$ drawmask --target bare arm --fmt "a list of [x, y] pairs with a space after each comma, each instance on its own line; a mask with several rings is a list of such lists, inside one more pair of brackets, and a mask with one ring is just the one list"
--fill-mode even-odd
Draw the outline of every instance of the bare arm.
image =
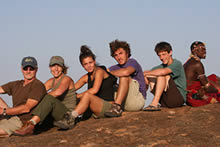
[[52, 84], [53, 78], [52, 78], [48, 80], [44, 83], [44, 84], [47, 91], [51, 89], [52, 88]]
[[1, 86], [0, 87], [0, 94], [6, 93], [5, 92]]
[[97, 69], [96, 71], [94, 83], [93, 87], [84, 92], [80, 94], [78, 94], [78, 96], [79, 98], [83, 96], [86, 92], [88, 92], [92, 94], [96, 94], [99, 90], [101, 85], [104, 78], [104, 73], [105, 71], [101, 69]]
[[118, 77], [129, 76], [133, 73], [135, 72], [135, 68], [131, 67], [133, 66], [129, 66], [125, 68], [119, 68], [121, 69], [111, 71], [110, 73], [115, 76]]
[[196, 71], [196, 72], [198, 76], [197, 78], [198, 78], [202, 86], [206, 92], [211, 93], [215, 93], [219, 91], [214, 87], [211, 85], [210, 84], [210, 83], [205, 75], [205, 72], [203, 64], [200, 62], [198, 62], [195, 67]]
[[87, 75], [83, 75], [75, 84], [75, 89], [78, 90], [79, 89], [88, 82], [88, 75], [86, 74]]
[[[38, 104], [38, 101], [33, 99], [29, 98], [25, 104], [23, 105], [22, 105], [15, 107], [11, 108], [7, 108], [6, 111], [7, 115], [16, 115], [25, 113], [29, 113], [32, 108]], [[3, 108], [0, 107], [0, 114], [4, 113], [3, 112]]]
[[8, 106], [6, 102], [1, 98], [0, 99], [0, 107], [5, 108], [9, 107]]
[[144, 76], [157, 76], [155, 77], [160, 76], [164, 76], [169, 74], [173, 72], [172, 71], [170, 68], [159, 68], [154, 70], [148, 71], [144, 71]]
[[[4, 108], [8, 107], [8, 106], [5, 101], [1, 98], [0, 99], [0, 107]], [[5, 92], [1, 86], [0, 87], [0, 94], [6, 93]], [[0, 112], [0, 114], [1, 114], [1, 113]]]
[[65, 76], [62, 80], [61, 83], [58, 88], [48, 93], [49, 94], [55, 97], [57, 97], [63, 94], [69, 87], [71, 80], [69, 77]]

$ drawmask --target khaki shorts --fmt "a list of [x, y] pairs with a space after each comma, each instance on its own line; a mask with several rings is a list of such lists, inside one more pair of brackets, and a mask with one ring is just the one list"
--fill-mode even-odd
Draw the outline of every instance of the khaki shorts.
[[109, 111], [112, 105], [109, 101], [107, 101], [103, 100], [103, 106], [101, 111], [99, 115], [98, 116], [93, 113], [93, 117], [98, 119], [99, 118], [104, 118], [105, 117], [104, 114], [106, 111], [107, 113], [108, 109]]
[[139, 85], [138, 81], [137, 81], [133, 79], [132, 80], [129, 85], [129, 88], [127, 96], [124, 103], [124, 110], [127, 111], [137, 111], [142, 110], [143, 106], [144, 108], [145, 101], [144, 97], [140, 91], [139, 90]]
[[6, 119], [0, 120], [0, 129], [4, 130], [7, 134], [8, 133], [9, 136], [16, 130], [22, 127], [23, 124], [19, 117], [15, 116], [11, 117], [10, 119]]

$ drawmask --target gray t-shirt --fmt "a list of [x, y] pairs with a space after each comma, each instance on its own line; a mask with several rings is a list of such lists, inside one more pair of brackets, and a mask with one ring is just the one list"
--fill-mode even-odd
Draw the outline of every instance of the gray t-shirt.
[[118, 64], [116, 65], [111, 66], [109, 69], [110, 71], [117, 70], [121, 68], [125, 68], [130, 66], [134, 68], [135, 70], [135, 72], [130, 75], [132, 79], [134, 79], [138, 81], [140, 88], [139, 86], [139, 91], [141, 92], [145, 99], [146, 97], [146, 87], [144, 78], [143, 71], [140, 65], [135, 59], [131, 58], [129, 58], [127, 62], [123, 65]]

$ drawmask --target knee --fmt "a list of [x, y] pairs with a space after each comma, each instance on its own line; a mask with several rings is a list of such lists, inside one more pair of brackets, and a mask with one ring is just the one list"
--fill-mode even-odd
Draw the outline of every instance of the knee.
[[119, 83], [128, 83], [130, 81], [130, 77], [120, 77], [119, 79]]
[[157, 79], [157, 81], [166, 80], [166, 76], [158, 76]]
[[88, 93], [90, 92], [85, 92], [82, 97], [81, 99], [83, 100], [88, 99], [86, 100], [90, 100], [92, 94]]

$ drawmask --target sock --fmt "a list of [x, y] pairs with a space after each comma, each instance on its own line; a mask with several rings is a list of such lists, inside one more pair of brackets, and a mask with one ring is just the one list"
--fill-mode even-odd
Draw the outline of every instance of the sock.
[[32, 122], [33, 125], [36, 125], [37, 124], [36, 121], [35, 121], [31, 119], [30, 122]]
[[78, 117], [79, 114], [75, 111], [72, 111], [72, 114], [75, 118]]

